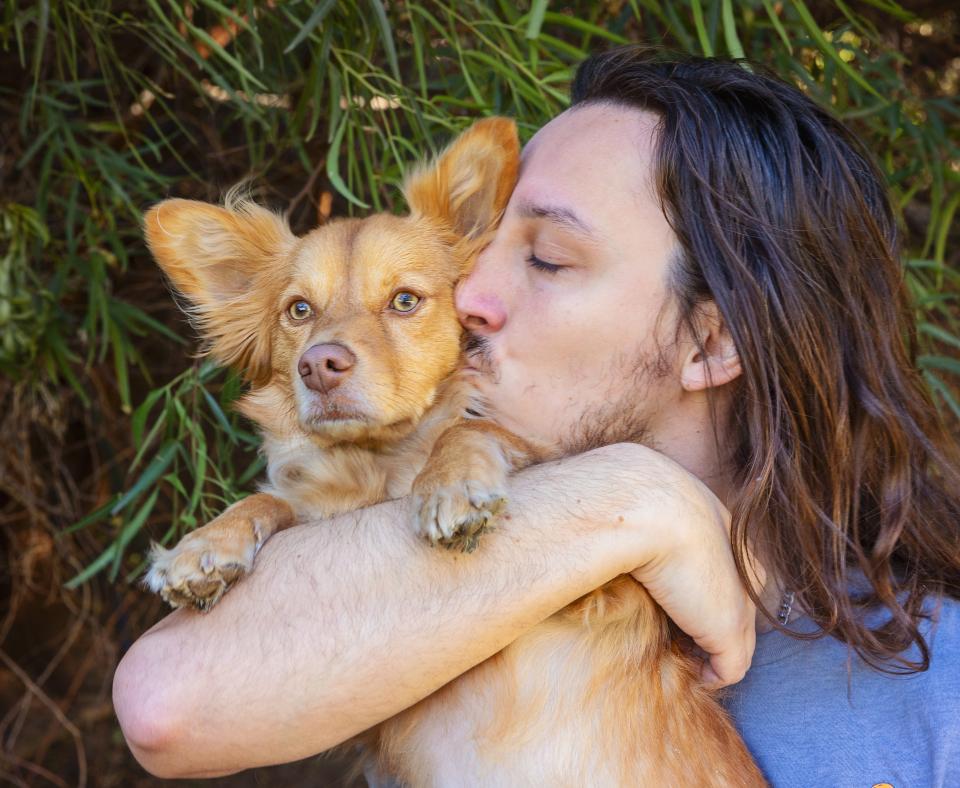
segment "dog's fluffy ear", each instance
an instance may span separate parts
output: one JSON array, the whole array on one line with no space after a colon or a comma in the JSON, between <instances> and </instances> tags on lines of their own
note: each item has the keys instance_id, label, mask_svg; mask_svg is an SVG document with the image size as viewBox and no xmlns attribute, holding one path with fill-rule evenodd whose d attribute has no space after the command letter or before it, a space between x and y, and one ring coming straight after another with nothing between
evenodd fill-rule
<instances>
[{"instance_id":1,"label":"dog's fluffy ear","mask_svg":"<svg viewBox=\"0 0 960 788\"><path fill-rule=\"evenodd\" d=\"M405 181L404 192L413 216L439 220L459 236L470 238L477 237L494 226L507 203L516 181L519 165L519 142L515 122L507 118L493 117L476 122L464 132L434 161L414 171Z\"/></svg>"},{"instance_id":2,"label":"dog's fluffy ear","mask_svg":"<svg viewBox=\"0 0 960 788\"><path fill-rule=\"evenodd\" d=\"M175 288L188 302L183 305L208 343L206 350L223 363L235 366L249 379L262 380L269 372L272 321L265 320L266 313L275 308L273 300L278 288L283 286L283 262L297 240L281 218L249 201L233 200L225 207L189 200L169 199L149 209L144 217L146 239L152 254Z\"/></svg>"}]
</instances>

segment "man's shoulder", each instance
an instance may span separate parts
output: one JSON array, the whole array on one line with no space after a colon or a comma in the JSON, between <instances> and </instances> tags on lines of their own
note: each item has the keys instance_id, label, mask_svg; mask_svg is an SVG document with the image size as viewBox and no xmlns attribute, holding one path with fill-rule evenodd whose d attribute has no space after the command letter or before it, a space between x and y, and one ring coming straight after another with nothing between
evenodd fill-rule
<instances>
[{"instance_id":1,"label":"man's shoulder","mask_svg":"<svg viewBox=\"0 0 960 788\"><path fill-rule=\"evenodd\" d=\"M946 598L927 602L930 619L921 623L921 631L931 651L928 671L897 676L870 668L849 647L830 637L803 641L775 631L759 637L755 662L742 683L731 689L725 704L752 753L774 785L830 784L835 785L960 785L960 605L960 601ZM816 630L810 621L800 622L797 628L810 634ZM905 655L914 660L922 656L915 646Z\"/></svg>"},{"instance_id":2,"label":"man's shoulder","mask_svg":"<svg viewBox=\"0 0 960 788\"><path fill-rule=\"evenodd\" d=\"M899 680L889 686L896 688L902 684L907 692L930 692L944 697L928 699L933 702L941 700L949 703L952 709L960 711L960 600L949 597L926 600L924 607L927 618L920 622L919 629L929 651L929 668L925 671L891 677ZM923 655L918 646L914 645L903 654L912 661L919 662ZM870 669L864 665L861 669L865 675L874 675L878 680L887 675ZM948 686L955 687L956 691L946 692Z\"/></svg>"},{"instance_id":3,"label":"man's shoulder","mask_svg":"<svg viewBox=\"0 0 960 788\"><path fill-rule=\"evenodd\" d=\"M940 599L930 605L930 621L922 625L921 629L931 646L931 651L936 650L946 660L960 661L960 654L957 649L960 645L960 600L947 597Z\"/></svg>"},{"instance_id":4,"label":"man's shoulder","mask_svg":"<svg viewBox=\"0 0 960 788\"><path fill-rule=\"evenodd\" d=\"M925 685L925 693L927 700L955 718L960 727L960 600L944 597L931 611L931 619L921 624L921 630L930 652L930 668L922 673L916 674L917 681Z\"/></svg>"},{"instance_id":5,"label":"man's shoulder","mask_svg":"<svg viewBox=\"0 0 960 788\"><path fill-rule=\"evenodd\" d=\"M804 641L779 632L759 636L755 662L756 678L776 682L795 677L804 685L804 696L813 701L812 693L820 689L839 706L857 708L860 703L876 706L878 699L900 697L911 707L933 702L938 708L945 703L954 711L960 711L960 600L949 597L927 598L924 605L925 617L918 626L929 651L929 667L926 671L905 673L899 665L892 663L883 671L872 668L848 645L828 636ZM921 649L915 644L901 655L910 662L921 663L923 656ZM813 634L818 630L808 618L795 625L800 634ZM832 691L841 681L847 690L840 697L835 697ZM887 616L869 619L870 626L878 626Z\"/></svg>"},{"instance_id":6,"label":"man's shoulder","mask_svg":"<svg viewBox=\"0 0 960 788\"><path fill-rule=\"evenodd\" d=\"M752 669L770 667L786 661L791 671L810 669L820 670L827 666L842 668L844 673L890 678L917 680L945 675L956 679L956 668L960 663L960 600L949 597L927 598L924 604L924 617L919 624L919 630L929 650L930 666L927 671L898 675L896 666L891 666L893 673L873 670L855 655L855 651L843 643L831 637L801 638L815 636L819 628L806 618L791 624L791 629L802 637L796 638L778 631L759 636ZM915 645L903 653L903 657L913 662L922 661L922 651ZM868 626L876 627L888 618L888 613L867 618Z\"/></svg>"}]
</instances>

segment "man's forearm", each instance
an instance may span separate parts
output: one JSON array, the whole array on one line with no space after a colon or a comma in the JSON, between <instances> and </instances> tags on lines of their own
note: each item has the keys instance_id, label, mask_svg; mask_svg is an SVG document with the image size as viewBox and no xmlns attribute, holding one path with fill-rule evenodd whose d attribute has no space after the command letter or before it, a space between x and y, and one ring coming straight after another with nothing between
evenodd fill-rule
<instances>
[{"instance_id":1,"label":"man's forearm","mask_svg":"<svg viewBox=\"0 0 960 788\"><path fill-rule=\"evenodd\" d=\"M470 555L431 548L414 536L405 501L391 502L312 526L298 527L275 536L262 550L254 570L207 616L179 610L157 625L131 648L117 671L113 693L118 716L133 751L146 768L164 776L213 775L304 757L328 748L406 708L491 655L568 602L637 565L636 550L626 549L618 523L583 519L566 490L579 458L532 468L513 480L509 516Z\"/></svg>"}]
</instances>

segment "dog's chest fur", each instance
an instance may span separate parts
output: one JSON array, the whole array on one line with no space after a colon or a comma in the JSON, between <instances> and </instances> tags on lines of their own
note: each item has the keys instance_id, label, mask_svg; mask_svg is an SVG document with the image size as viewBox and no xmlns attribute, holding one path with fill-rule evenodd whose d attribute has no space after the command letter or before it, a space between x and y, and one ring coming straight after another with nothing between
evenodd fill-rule
<instances>
[{"instance_id":1,"label":"dog's chest fur","mask_svg":"<svg viewBox=\"0 0 960 788\"><path fill-rule=\"evenodd\" d=\"M261 489L284 500L292 506L300 523L343 513L408 494L414 479L425 464L438 437L451 426L461 419L470 402L469 389L459 380L454 378L441 386L433 403L416 423L412 431L395 441L366 446L349 443L326 446L320 444L296 424L295 418L275 409L264 408L258 403L249 404L243 409L261 428L264 439L262 450L267 460L268 481Z\"/></svg>"}]
</instances>

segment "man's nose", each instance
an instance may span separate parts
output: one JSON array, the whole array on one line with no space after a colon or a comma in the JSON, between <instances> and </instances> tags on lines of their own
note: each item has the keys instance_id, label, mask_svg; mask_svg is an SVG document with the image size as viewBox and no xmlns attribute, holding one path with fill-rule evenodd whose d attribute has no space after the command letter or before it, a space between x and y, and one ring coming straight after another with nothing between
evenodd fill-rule
<instances>
[{"instance_id":1,"label":"man's nose","mask_svg":"<svg viewBox=\"0 0 960 788\"><path fill-rule=\"evenodd\" d=\"M495 261L488 251L480 255L471 273L458 284L455 294L455 304L459 321L469 331L483 335L495 333L502 329L506 321L507 313L502 296L504 292L505 279L502 272L497 273Z\"/></svg>"}]
</instances>

